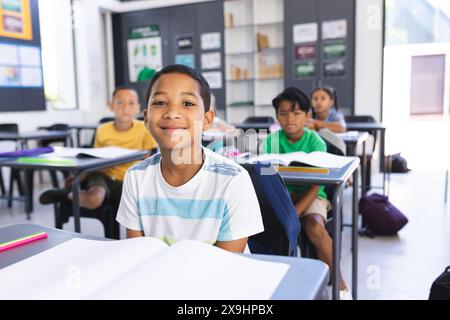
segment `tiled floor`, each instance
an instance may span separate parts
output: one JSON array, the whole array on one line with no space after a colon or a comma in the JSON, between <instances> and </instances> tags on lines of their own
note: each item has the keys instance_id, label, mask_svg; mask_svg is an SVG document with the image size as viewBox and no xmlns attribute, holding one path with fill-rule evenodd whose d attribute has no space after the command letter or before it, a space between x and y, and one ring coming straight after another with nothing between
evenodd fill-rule
<instances>
[{"instance_id":1,"label":"tiled floor","mask_svg":"<svg viewBox=\"0 0 450 320\"><path fill-rule=\"evenodd\" d=\"M391 179L390 196L392 203L408 216L410 222L394 237L359 238L359 299L426 299L432 282L450 263L450 205L444 206L444 172L440 171L431 172L419 171L413 171L404 175L393 175ZM8 209L6 200L0 200L0 227L12 224L26 222L23 203L13 202L13 209ZM35 201L35 209L30 222L48 226L54 226L53 210L52 206L42 206ZM343 238L342 266L345 277L349 283L351 278L350 228L345 228ZM82 219L82 233L103 236L103 229L99 221L88 219ZM350 221L351 189L347 188L344 195L345 220ZM48 182L42 184L36 183L36 199L39 192L49 187ZM73 231L73 220L64 226L66 230ZM375 177L374 185L379 183L380 177ZM48 174L44 172L44 178L48 179Z\"/></svg>"}]
</instances>

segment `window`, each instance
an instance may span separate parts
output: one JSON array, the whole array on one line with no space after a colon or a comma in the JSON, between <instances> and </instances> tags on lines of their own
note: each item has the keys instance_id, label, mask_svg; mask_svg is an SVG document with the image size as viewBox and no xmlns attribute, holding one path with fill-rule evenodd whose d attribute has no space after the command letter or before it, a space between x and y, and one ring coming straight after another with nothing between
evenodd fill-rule
<instances>
[{"instance_id":1,"label":"window","mask_svg":"<svg viewBox=\"0 0 450 320\"><path fill-rule=\"evenodd\" d=\"M450 1L446 0L386 0L386 27L385 31L386 37L386 45L426 43L444 42L448 42L450 38Z\"/></svg>"},{"instance_id":2,"label":"window","mask_svg":"<svg viewBox=\"0 0 450 320\"><path fill-rule=\"evenodd\" d=\"M39 8L41 39L45 94L48 104L56 110L72 110L78 108L77 101L77 95L76 74L73 39L72 4L72 0L39 0Z\"/></svg>"}]
</instances>

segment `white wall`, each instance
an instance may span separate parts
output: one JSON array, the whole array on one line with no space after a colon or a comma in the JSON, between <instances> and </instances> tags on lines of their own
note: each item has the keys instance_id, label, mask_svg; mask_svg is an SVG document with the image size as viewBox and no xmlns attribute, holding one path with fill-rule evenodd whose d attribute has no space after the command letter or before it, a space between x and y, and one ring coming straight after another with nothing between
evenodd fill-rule
<instances>
[{"instance_id":1,"label":"white wall","mask_svg":"<svg viewBox=\"0 0 450 320\"><path fill-rule=\"evenodd\" d=\"M380 122L382 103L381 91L382 93L382 68L383 46L383 0L356 0L356 54L355 77L355 115L371 115Z\"/></svg>"}]
</instances>

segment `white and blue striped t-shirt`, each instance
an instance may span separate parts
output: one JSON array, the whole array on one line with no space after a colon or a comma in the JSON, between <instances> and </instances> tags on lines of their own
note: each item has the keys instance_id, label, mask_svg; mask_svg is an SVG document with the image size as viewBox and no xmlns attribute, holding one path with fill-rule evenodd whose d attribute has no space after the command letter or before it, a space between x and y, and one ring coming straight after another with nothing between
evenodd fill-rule
<instances>
[{"instance_id":1,"label":"white and blue striped t-shirt","mask_svg":"<svg viewBox=\"0 0 450 320\"><path fill-rule=\"evenodd\" d=\"M160 154L155 155L130 168L127 173L124 180L122 196L116 220L127 229L143 231L145 236L156 237L171 245L178 240L197 240L208 243L213 244L217 241L229 241L244 238L264 231L259 204L248 172L237 164L203 147L205 159L201 169L191 180L179 187L173 187L166 182L161 173Z\"/></svg>"}]
</instances>

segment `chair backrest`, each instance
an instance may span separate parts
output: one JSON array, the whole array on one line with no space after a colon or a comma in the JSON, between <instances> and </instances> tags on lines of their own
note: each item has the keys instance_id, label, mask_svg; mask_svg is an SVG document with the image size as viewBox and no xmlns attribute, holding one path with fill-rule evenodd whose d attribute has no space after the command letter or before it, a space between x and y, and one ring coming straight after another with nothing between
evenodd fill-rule
<instances>
[{"instance_id":1,"label":"chair backrest","mask_svg":"<svg viewBox=\"0 0 450 320\"><path fill-rule=\"evenodd\" d=\"M105 118L101 118L99 121L99 124L104 124L102 123L110 122L115 120L115 117L103 117Z\"/></svg>"},{"instance_id":2,"label":"chair backrest","mask_svg":"<svg viewBox=\"0 0 450 320\"><path fill-rule=\"evenodd\" d=\"M335 133L328 129L323 129L318 132L318 133L323 140L325 141L327 148L327 152L330 153L341 156L346 156L346 146L344 141L338 137Z\"/></svg>"},{"instance_id":3,"label":"chair backrest","mask_svg":"<svg viewBox=\"0 0 450 320\"><path fill-rule=\"evenodd\" d=\"M372 116L368 115L346 115L345 118L346 123L375 123L376 119ZM374 137L373 150L371 151L375 150L377 134L377 130L367 130L368 133Z\"/></svg>"},{"instance_id":4,"label":"chair backrest","mask_svg":"<svg viewBox=\"0 0 450 320\"><path fill-rule=\"evenodd\" d=\"M18 133L19 131L19 129L18 124L14 123L2 123L4 124L0 124L0 132L7 133Z\"/></svg>"},{"instance_id":5,"label":"chair backrest","mask_svg":"<svg viewBox=\"0 0 450 320\"><path fill-rule=\"evenodd\" d=\"M278 255L297 256L297 240L300 233L300 222L295 209L288 192L280 176L273 168L260 163L254 164L244 164L243 167L249 172L258 200L262 215L264 226L264 232L260 233L249 238L248 243L251 252L259 254L271 254ZM260 174L270 172L273 174Z\"/></svg>"},{"instance_id":6,"label":"chair backrest","mask_svg":"<svg viewBox=\"0 0 450 320\"><path fill-rule=\"evenodd\" d=\"M64 131L69 130L69 128L68 124L58 123L51 125L47 127L45 127L45 130L50 131Z\"/></svg>"},{"instance_id":7,"label":"chair backrest","mask_svg":"<svg viewBox=\"0 0 450 320\"><path fill-rule=\"evenodd\" d=\"M275 123L275 121L272 117L268 116L251 116L253 117L249 117L244 120L244 123L266 123L270 124Z\"/></svg>"}]
</instances>

